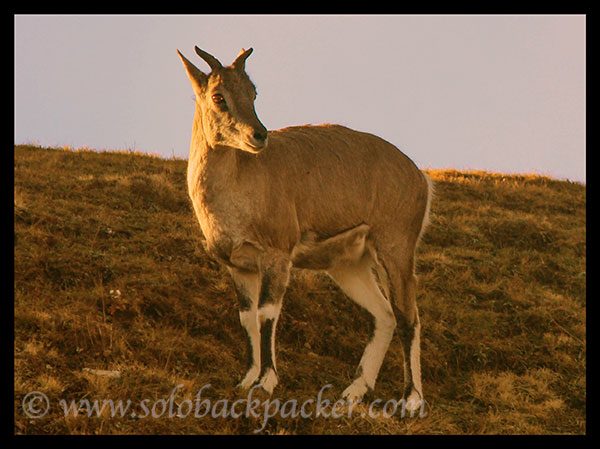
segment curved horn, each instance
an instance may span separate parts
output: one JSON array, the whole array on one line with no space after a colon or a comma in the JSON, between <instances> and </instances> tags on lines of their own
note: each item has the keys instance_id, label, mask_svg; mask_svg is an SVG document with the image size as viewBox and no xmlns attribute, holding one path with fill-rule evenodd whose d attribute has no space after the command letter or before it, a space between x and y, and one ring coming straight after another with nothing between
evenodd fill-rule
<instances>
[{"instance_id":1,"label":"curved horn","mask_svg":"<svg viewBox=\"0 0 600 449\"><path fill-rule=\"evenodd\" d=\"M215 71L222 68L223 67L221 63L214 57L208 53L195 46L195 50L198 55L210 66L213 71Z\"/></svg>"},{"instance_id":2,"label":"curved horn","mask_svg":"<svg viewBox=\"0 0 600 449\"><path fill-rule=\"evenodd\" d=\"M233 63L232 66L237 69L243 71L245 67L245 62L246 60L250 55L253 51L253 48L249 48L248 50L244 50L243 47L236 59Z\"/></svg>"}]
</instances>

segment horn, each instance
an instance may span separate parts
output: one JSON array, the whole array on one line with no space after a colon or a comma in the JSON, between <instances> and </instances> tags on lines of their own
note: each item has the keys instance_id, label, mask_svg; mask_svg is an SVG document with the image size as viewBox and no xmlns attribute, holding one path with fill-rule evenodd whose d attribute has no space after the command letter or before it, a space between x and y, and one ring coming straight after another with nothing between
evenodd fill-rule
<instances>
[{"instance_id":1,"label":"horn","mask_svg":"<svg viewBox=\"0 0 600 449\"><path fill-rule=\"evenodd\" d=\"M237 69L241 71L244 71L246 58L247 59L253 51L253 48L249 48L248 50L244 50L243 47L236 59L233 63L232 66Z\"/></svg>"},{"instance_id":2,"label":"horn","mask_svg":"<svg viewBox=\"0 0 600 449\"><path fill-rule=\"evenodd\" d=\"M215 71L222 68L223 67L221 63L214 57L208 53L195 46L195 50L198 55L210 66L213 71Z\"/></svg>"}]
</instances>

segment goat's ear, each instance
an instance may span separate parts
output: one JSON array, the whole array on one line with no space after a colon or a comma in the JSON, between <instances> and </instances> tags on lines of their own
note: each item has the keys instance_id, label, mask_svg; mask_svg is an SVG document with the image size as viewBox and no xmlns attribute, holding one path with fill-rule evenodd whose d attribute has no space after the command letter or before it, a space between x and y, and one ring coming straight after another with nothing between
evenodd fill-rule
<instances>
[{"instance_id":1,"label":"goat's ear","mask_svg":"<svg viewBox=\"0 0 600 449\"><path fill-rule=\"evenodd\" d=\"M207 84L208 76L202 72L196 67L186 58L177 49L177 52L182 61L195 93L199 95L200 93Z\"/></svg>"},{"instance_id":2,"label":"goat's ear","mask_svg":"<svg viewBox=\"0 0 600 449\"><path fill-rule=\"evenodd\" d=\"M242 49L236 59L233 63L232 66L236 69L242 71L244 71L245 67L245 62L246 60L250 55L253 51L253 48L250 48L247 50Z\"/></svg>"}]
</instances>

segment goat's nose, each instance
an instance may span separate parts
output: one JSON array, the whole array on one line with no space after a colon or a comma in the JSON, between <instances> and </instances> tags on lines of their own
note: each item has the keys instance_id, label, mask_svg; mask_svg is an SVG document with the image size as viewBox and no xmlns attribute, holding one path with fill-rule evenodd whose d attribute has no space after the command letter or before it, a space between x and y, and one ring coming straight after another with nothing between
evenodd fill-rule
<instances>
[{"instance_id":1,"label":"goat's nose","mask_svg":"<svg viewBox=\"0 0 600 449\"><path fill-rule=\"evenodd\" d=\"M263 130L255 130L253 135L254 136L252 137L258 141L265 141L267 138L267 130L265 129L261 129Z\"/></svg>"}]
</instances>

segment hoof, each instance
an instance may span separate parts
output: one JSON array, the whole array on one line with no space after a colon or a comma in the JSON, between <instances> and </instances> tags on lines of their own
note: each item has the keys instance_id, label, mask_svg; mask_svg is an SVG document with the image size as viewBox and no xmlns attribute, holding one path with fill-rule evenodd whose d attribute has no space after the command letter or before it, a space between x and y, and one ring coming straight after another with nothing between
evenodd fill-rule
<instances>
[{"instance_id":1,"label":"hoof","mask_svg":"<svg viewBox=\"0 0 600 449\"><path fill-rule=\"evenodd\" d=\"M368 387L366 383L363 379L359 378L354 381L351 385L346 388L342 394L342 398L351 403L357 403L361 401L364 395L368 391Z\"/></svg>"},{"instance_id":2,"label":"hoof","mask_svg":"<svg viewBox=\"0 0 600 449\"><path fill-rule=\"evenodd\" d=\"M239 390L248 390L257 382L259 374L259 367L252 367L247 373L244 378L236 387Z\"/></svg>"},{"instance_id":3,"label":"hoof","mask_svg":"<svg viewBox=\"0 0 600 449\"><path fill-rule=\"evenodd\" d=\"M278 378L277 374L273 368L269 368L263 375L260 379L259 383L264 391L271 395L274 389L278 382Z\"/></svg>"},{"instance_id":4,"label":"hoof","mask_svg":"<svg viewBox=\"0 0 600 449\"><path fill-rule=\"evenodd\" d=\"M415 415L413 414L420 409L424 404L424 400L419 392L413 389L410 394L405 400L405 410L409 413L411 417Z\"/></svg>"}]
</instances>

